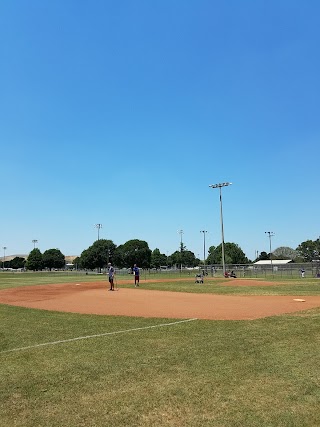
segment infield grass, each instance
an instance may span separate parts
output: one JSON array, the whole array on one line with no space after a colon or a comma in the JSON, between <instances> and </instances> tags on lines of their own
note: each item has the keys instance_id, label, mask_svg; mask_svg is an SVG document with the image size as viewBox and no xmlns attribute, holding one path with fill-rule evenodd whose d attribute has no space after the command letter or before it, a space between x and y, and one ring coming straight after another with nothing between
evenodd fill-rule
<instances>
[{"instance_id":1,"label":"infield grass","mask_svg":"<svg viewBox=\"0 0 320 427\"><path fill-rule=\"evenodd\" d=\"M160 326L175 320L83 315L53 312L0 305L0 368L1 388L0 425L7 427L79 426L112 427L128 426L257 427L315 427L320 425L320 370L320 309L250 321L213 321L199 320L167 326ZM9 350L92 335L96 337L15 351ZM195 285L177 282L167 285L179 289L181 285L199 289L212 285ZM280 285L288 288L300 285L299 281ZM310 292L317 284L304 282L303 286L310 287ZM117 333L113 335L96 336L107 333ZM150 286L164 286L158 283Z\"/></svg>"}]
</instances>

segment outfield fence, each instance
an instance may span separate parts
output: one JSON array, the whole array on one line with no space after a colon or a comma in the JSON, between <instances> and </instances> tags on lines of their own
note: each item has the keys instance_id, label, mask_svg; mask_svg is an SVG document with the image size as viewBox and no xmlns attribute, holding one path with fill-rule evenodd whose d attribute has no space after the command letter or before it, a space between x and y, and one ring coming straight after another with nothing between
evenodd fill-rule
<instances>
[{"instance_id":1,"label":"outfield fence","mask_svg":"<svg viewBox=\"0 0 320 427\"><path fill-rule=\"evenodd\" d=\"M302 271L304 271L304 277L311 278L320 278L320 261L306 263L291 263L283 265L277 265L276 262L272 265L261 265L257 266L253 264L226 264L225 268L228 273L233 272L237 278L286 278L297 278L302 277ZM213 265L208 265L191 268L184 267L180 268L140 269L140 274L141 278L151 278L155 276L182 277L193 277L198 274L203 274L204 276L216 278L223 277L223 266L218 264ZM75 269L66 269L47 271L29 271L9 269L0 269L0 273L6 273L19 274L23 273L41 275L70 275L81 276L85 275L96 276L107 275L106 269L85 270ZM118 277L124 278L128 278L132 277L132 273L131 269L119 269L115 268L115 272Z\"/></svg>"},{"instance_id":2,"label":"outfield fence","mask_svg":"<svg viewBox=\"0 0 320 427\"><path fill-rule=\"evenodd\" d=\"M257 278L260 277L274 277L278 278L285 277L302 277L302 273L304 270L304 277L315 277L320 278L320 262L302 263L291 263L283 265L277 265L276 262L271 265L256 266L252 264L230 264L226 265L226 271L229 272L233 271L237 277ZM215 265L211 266L206 266L205 270L209 276L216 276L223 275L223 269L222 265Z\"/></svg>"}]
</instances>

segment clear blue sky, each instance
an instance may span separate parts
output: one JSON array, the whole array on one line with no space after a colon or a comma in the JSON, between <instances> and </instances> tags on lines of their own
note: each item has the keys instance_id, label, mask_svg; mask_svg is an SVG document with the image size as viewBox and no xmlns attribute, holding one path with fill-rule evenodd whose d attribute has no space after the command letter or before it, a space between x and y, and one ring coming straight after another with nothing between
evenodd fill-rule
<instances>
[{"instance_id":1,"label":"clear blue sky","mask_svg":"<svg viewBox=\"0 0 320 427\"><path fill-rule=\"evenodd\" d=\"M178 230L183 229L183 243L199 257L203 258L203 235L199 230L207 230L206 247L221 243L219 191L208 188L210 184L228 181L234 184L223 190L223 211L226 242L236 242L252 260L257 250L269 252L269 240L264 231L273 231L272 249L282 246L296 247L303 241L319 237L320 81L320 2L316 0L301 1L291 0L118 0L56 0L5 0L0 3L0 145L1 170L0 251L6 245L8 254L24 254L33 249L32 239L37 239L39 249L59 248L65 255L78 255L98 238L95 223L101 223L100 237L111 239L118 245L135 238L147 241L151 249L159 248L165 255L179 249L180 237Z\"/></svg>"}]
</instances>

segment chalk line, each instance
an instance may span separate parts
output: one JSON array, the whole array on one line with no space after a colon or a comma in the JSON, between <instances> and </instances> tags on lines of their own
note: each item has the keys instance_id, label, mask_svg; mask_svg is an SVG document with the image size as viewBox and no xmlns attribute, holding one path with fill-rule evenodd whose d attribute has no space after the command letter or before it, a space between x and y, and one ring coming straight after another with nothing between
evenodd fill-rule
<instances>
[{"instance_id":1,"label":"chalk line","mask_svg":"<svg viewBox=\"0 0 320 427\"><path fill-rule=\"evenodd\" d=\"M121 334L124 333L137 331L155 328L175 325L179 324L194 321L199 319L193 317L192 319L188 319L169 323L154 325L143 327L136 328L104 333L78 337L62 340L56 341L37 344L29 346L0 351L0 354L25 350L36 348L53 345L71 342L88 339L96 338L111 335Z\"/></svg>"}]
</instances>

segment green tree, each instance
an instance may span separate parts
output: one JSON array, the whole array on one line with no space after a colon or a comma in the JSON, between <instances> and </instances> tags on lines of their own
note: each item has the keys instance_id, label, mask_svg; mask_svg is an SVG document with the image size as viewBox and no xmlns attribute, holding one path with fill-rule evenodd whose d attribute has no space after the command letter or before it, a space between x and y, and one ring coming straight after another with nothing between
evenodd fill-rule
<instances>
[{"instance_id":1,"label":"green tree","mask_svg":"<svg viewBox=\"0 0 320 427\"><path fill-rule=\"evenodd\" d=\"M171 255L167 257L167 264L170 268L171 267L175 264L173 258L172 260L172 255Z\"/></svg>"},{"instance_id":2,"label":"green tree","mask_svg":"<svg viewBox=\"0 0 320 427\"><path fill-rule=\"evenodd\" d=\"M206 260L206 264L218 264L222 263L221 259L222 259L221 251L218 255L216 252L216 248L218 248L214 246L210 246L208 250L208 256Z\"/></svg>"},{"instance_id":3,"label":"green tree","mask_svg":"<svg viewBox=\"0 0 320 427\"><path fill-rule=\"evenodd\" d=\"M183 243L182 241L180 244L180 252L183 252L188 249L186 247Z\"/></svg>"},{"instance_id":4,"label":"green tree","mask_svg":"<svg viewBox=\"0 0 320 427\"><path fill-rule=\"evenodd\" d=\"M79 267L89 269L102 268L106 266L108 262L113 262L115 253L116 247L112 240L101 239L96 241L87 249L82 252L80 258Z\"/></svg>"},{"instance_id":5,"label":"green tree","mask_svg":"<svg viewBox=\"0 0 320 427\"><path fill-rule=\"evenodd\" d=\"M314 260L318 260L319 259L320 249L320 239L318 239L314 241L310 240L303 242L298 246L296 250L297 250L299 254L302 258L304 262L310 262Z\"/></svg>"},{"instance_id":6,"label":"green tree","mask_svg":"<svg viewBox=\"0 0 320 427\"><path fill-rule=\"evenodd\" d=\"M151 256L151 267L154 268L160 268L160 266L168 265L167 264L167 257L165 254L161 254L159 249L157 248L153 250Z\"/></svg>"},{"instance_id":7,"label":"green tree","mask_svg":"<svg viewBox=\"0 0 320 427\"><path fill-rule=\"evenodd\" d=\"M81 268L81 258L79 257L77 257L73 260L74 268L77 269Z\"/></svg>"},{"instance_id":8,"label":"green tree","mask_svg":"<svg viewBox=\"0 0 320 427\"><path fill-rule=\"evenodd\" d=\"M26 261L23 257L14 257L10 262L10 267L14 269L19 269L24 268Z\"/></svg>"},{"instance_id":9,"label":"green tree","mask_svg":"<svg viewBox=\"0 0 320 427\"><path fill-rule=\"evenodd\" d=\"M26 267L28 270L39 271L37 270L42 270L43 266L43 262L42 255L39 249L38 248L34 248L29 254L26 263Z\"/></svg>"},{"instance_id":10,"label":"green tree","mask_svg":"<svg viewBox=\"0 0 320 427\"><path fill-rule=\"evenodd\" d=\"M43 265L45 268L49 268L51 270L52 268L56 269L60 269L65 267L65 257L61 252L59 249L49 249L44 252L42 257L43 261Z\"/></svg>"},{"instance_id":11,"label":"green tree","mask_svg":"<svg viewBox=\"0 0 320 427\"><path fill-rule=\"evenodd\" d=\"M181 252L182 258L182 264L187 267L194 267L198 264L198 260L193 252L189 250L183 250L185 251Z\"/></svg>"},{"instance_id":12,"label":"green tree","mask_svg":"<svg viewBox=\"0 0 320 427\"><path fill-rule=\"evenodd\" d=\"M237 244L233 243L228 243L228 242L224 244L225 260L225 264L244 264L248 263L248 260L241 248ZM206 261L206 264L222 264L222 246L221 243L218 247L212 246L209 249L209 255Z\"/></svg>"},{"instance_id":13,"label":"green tree","mask_svg":"<svg viewBox=\"0 0 320 427\"><path fill-rule=\"evenodd\" d=\"M128 241L122 245L118 246L115 252L115 265L118 267L131 267L135 264L142 268L149 268L151 263L151 255L152 251L150 250L147 242L135 239Z\"/></svg>"},{"instance_id":14,"label":"green tree","mask_svg":"<svg viewBox=\"0 0 320 427\"><path fill-rule=\"evenodd\" d=\"M4 269L11 268L12 268L11 265L11 261L2 261L0 265L2 268L2 265Z\"/></svg>"},{"instance_id":15,"label":"green tree","mask_svg":"<svg viewBox=\"0 0 320 427\"><path fill-rule=\"evenodd\" d=\"M93 257L90 257L90 247L88 249L84 249L79 258L79 267L83 269L93 269L95 268L93 260Z\"/></svg>"},{"instance_id":16,"label":"green tree","mask_svg":"<svg viewBox=\"0 0 320 427\"><path fill-rule=\"evenodd\" d=\"M171 265L173 265L180 266L180 265L182 261L181 251L175 251L175 252L171 254L169 258Z\"/></svg>"},{"instance_id":17,"label":"green tree","mask_svg":"<svg viewBox=\"0 0 320 427\"><path fill-rule=\"evenodd\" d=\"M185 267L193 267L199 264L199 260L195 257L194 253L188 250L184 247L182 251L175 251L174 253L170 255L169 260L169 265L174 265L179 266L181 265Z\"/></svg>"},{"instance_id":18,"label":"green tree","mask_svg":"<svg viewBox=\"0 0 320 427\"><path fill-rule=\"evenodd\" d=\"M264 251L262 251L258 257L257 257L255 261L258 262L256 261L265 260L269 260L270 258L270 254L269 254Z\"/></svg>"}]
</instances>

